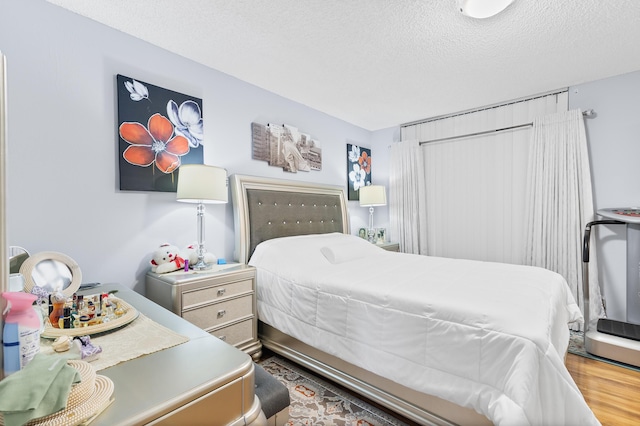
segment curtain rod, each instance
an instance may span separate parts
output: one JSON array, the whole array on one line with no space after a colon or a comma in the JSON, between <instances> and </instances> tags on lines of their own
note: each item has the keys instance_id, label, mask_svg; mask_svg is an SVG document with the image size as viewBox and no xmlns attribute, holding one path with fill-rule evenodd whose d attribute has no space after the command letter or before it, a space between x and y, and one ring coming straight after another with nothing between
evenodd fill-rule
<instances>
[{"instance_id":1,"label":"curtain rod","mask_svg":"<svg viewBox=\"0 0 640 426\"><path fill-rule=\"evenodd\" d=\"M454 136L430 140L426 141L420 141L419 144L420 145L428 143L438 142L469 137L487 134L492 133L496 133L520 128L529 127L533 125L532 121L531 123L527 123L519 125L513 126L497 129L478 132L473 133Z\"/></svg>"},{"instance_id":2,"label":"curtain rod","mask_svg":"<svg viewBox=\"0 0 640 426\"><path fill-rule=\"evenodd\" d=\"M563 93L568 92L568 88L563 88L555 90L509 101L472 109L450 114L438 116L406 123L400 125L400 127L407 127L454 117L491 109L537 99L549 96L557 95Z\"/></svg>"},{"instance_id":3,"label":"curtain rod","mask_svg":"<svg viewBox=\"0 0 640 426\"><path fill-rule=\"evenodd\" d=\"M510 130L514 130L520 128L529 127L533 125L533 122L517 125L496 129L466 134L448 137L429 140L427 141L420 141L419 144L420 145L428 143L438 142L450 140L470 137L493 133L496 133ZM582 115L589 117L596 115L593 109L589 109L582 112Z\"/></svg>"}]
</instances>

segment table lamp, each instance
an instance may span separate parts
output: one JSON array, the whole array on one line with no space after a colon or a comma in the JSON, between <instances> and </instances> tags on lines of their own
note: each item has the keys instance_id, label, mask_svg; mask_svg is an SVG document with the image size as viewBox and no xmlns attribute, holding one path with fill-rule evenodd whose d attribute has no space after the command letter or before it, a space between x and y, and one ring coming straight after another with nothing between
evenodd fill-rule
<instances>
[{"instance_id":1,"label":"table lamp","mask_svg":"<svg viewBox=\"0 0 640 426\"><path fill-rule=\"evenodd\" d=\"M204 204L219 204L228 202L227 178L227 173L225 169L217 167L200 164L186 164L179 167L177 190L177 201L197 204L198 249L197 250L198 260L195 265L190 266L195 270L202 270L211 268L213 266L204 262L204 216L205 208Z\"/></svg>"},{"instance_id":2,"label":"table lamp","mask_svg":"<svg viewBox=\"0 0 640 426\"><path fill-rule=\"evenodd\" d=\"M363 207L369 207L370 217L369 216L368 238L370 242L375 242L375 231L373 227L373 218L374 206L382 206L387 205L385 187L380 185L370 185L368 186L364 186L359 189L359 204Z\"/></svg>"}]
</instances>

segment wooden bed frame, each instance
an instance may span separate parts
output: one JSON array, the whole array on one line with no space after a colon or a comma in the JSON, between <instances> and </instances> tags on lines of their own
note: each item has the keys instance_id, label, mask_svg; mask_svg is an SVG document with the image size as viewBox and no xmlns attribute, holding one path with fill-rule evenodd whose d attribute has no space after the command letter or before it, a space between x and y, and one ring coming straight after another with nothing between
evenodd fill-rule
<instances>
[{"instance_id":1,"label":"wooden bed frame","mask_svg":"<svg viewBox=\"0 0 640 426\"><path fill-rule=\"evenodd\" d=\"M235 257L237 261L247 263L257 244L261 242L276 237L334 232L349 233L349 221L345 189L338 186L308 183L241 175L230 176L234 211L236 244ZM266 348L303 366L411 420L421 424L438 425L466 424L479 425L491 423L486 417L469 408L462 407L438 397L415 391L316 349L259 321L259 337Z\"/></svg>"}]
</instances>

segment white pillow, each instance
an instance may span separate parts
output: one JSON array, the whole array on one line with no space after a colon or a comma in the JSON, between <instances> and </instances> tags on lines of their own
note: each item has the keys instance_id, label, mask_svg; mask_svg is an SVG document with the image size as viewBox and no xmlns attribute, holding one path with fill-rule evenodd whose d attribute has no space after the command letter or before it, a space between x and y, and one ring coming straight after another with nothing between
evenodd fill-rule
<instances>
[{"instance_id":1,"label":"white pillow","mask_svg":"<svg viewBox=\"0 0 640 426\"><path fill-rule=\"evenodd\" d=\"M338 244L333 244L329 246L324 246L320 248L321 252L330 263L337 264L355 260L374 254L379 254L382 249L364 240L352 240L354 241L342 242Z\"/></svg>"}]
</instances>

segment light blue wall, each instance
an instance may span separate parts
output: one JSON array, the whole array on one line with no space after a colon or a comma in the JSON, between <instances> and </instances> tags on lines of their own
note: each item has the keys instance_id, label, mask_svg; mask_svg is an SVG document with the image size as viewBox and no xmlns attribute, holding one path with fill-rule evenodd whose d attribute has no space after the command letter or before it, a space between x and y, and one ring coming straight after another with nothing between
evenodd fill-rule
<instances>
[{"instance_id":1,"label":"light blue wall","mask_svg":"<svg viewBox=\"0 0 640 426\"><path fill-rule=\"evenodd\" d=\"M640 207L640 120L638 116L640 112L640 71L575 86L569 88L569 109L579 108L583 110L592 109L596 112L596 116L585 119L590 155L595 203L595 208L632 207ZM626 227L619 225L597 227L596 253L598 257L600 282L607 305L607 313L612 319L626 320Z\"/></svg>"},{"instance_id":2,"label":"light blue wall","mask_svg":"<svg viewBox=\"0 0 640 426\"><path fill-rule=\"evenodd\" d=\"M118 73L203 99L206 141L205 163L226 167L229 172L346 185L346 143L357 143L373 149L373 183L388 185L388 146L399 139L399 129L395 127L373 133L200 65L40 0L0 1L0 50L8 56L8 244L23 246L33 252L48 250L63 252L79 262L85 281L118 282L141 291L150 251L165 240L183 247L196 239L195 209L191 205L176 203L173 193L121 192L118 188L115 77ZM640 155L640 119L640 72L570 87L570 108L594 109L598 116L586 120L591 154L596 207L640 205L640 169L635 164ZM250 122L291 124L320 141L323 151L323 170L319 172L288 174L263 162L251 160ZM601 278L610 316L621 319L625 316L625 235L623 229L602 229L597 244ZM218 256L233 258L233 213L230 205L207 207L206 228L207 247ZM366 226L368 210L350 201L351 231ZM387 208L375 208L375 226L389 227Z\"/></svg>"},{"instance_id":3,"label":"light blue wall","mask_svg":"<svg viewBox=\"0 0 640 426\"><path fill-rule=\"evenodd\" d=\"M12 1L0 0L0 50L8 56L8 241L10 245L20 245L32 252L55 251L67 254L80 265L85 282L117 282L144 292L144 277L152 249L166 241L184 247L196 239L195 206L176 202L174 193L119 191L118 171L116 74L122 74L155 85L203 99L203 115L205 126L204 163L225 167L228 172L325 183L346 186L346 142L373 148L373 157L381 160L375 183L384 183L387 149L377 149L392 142L384 140L392 131L370 132L183 58L40 0ZM323 160L322 171L292 174L251 159L251 122L291 124L321 142ZM206 246L213 254L232 259L234 246L232 205L208 205L206 216ZM350 201L352 231L366 222L367 212Z\"/></svg>"}]
</instances>

